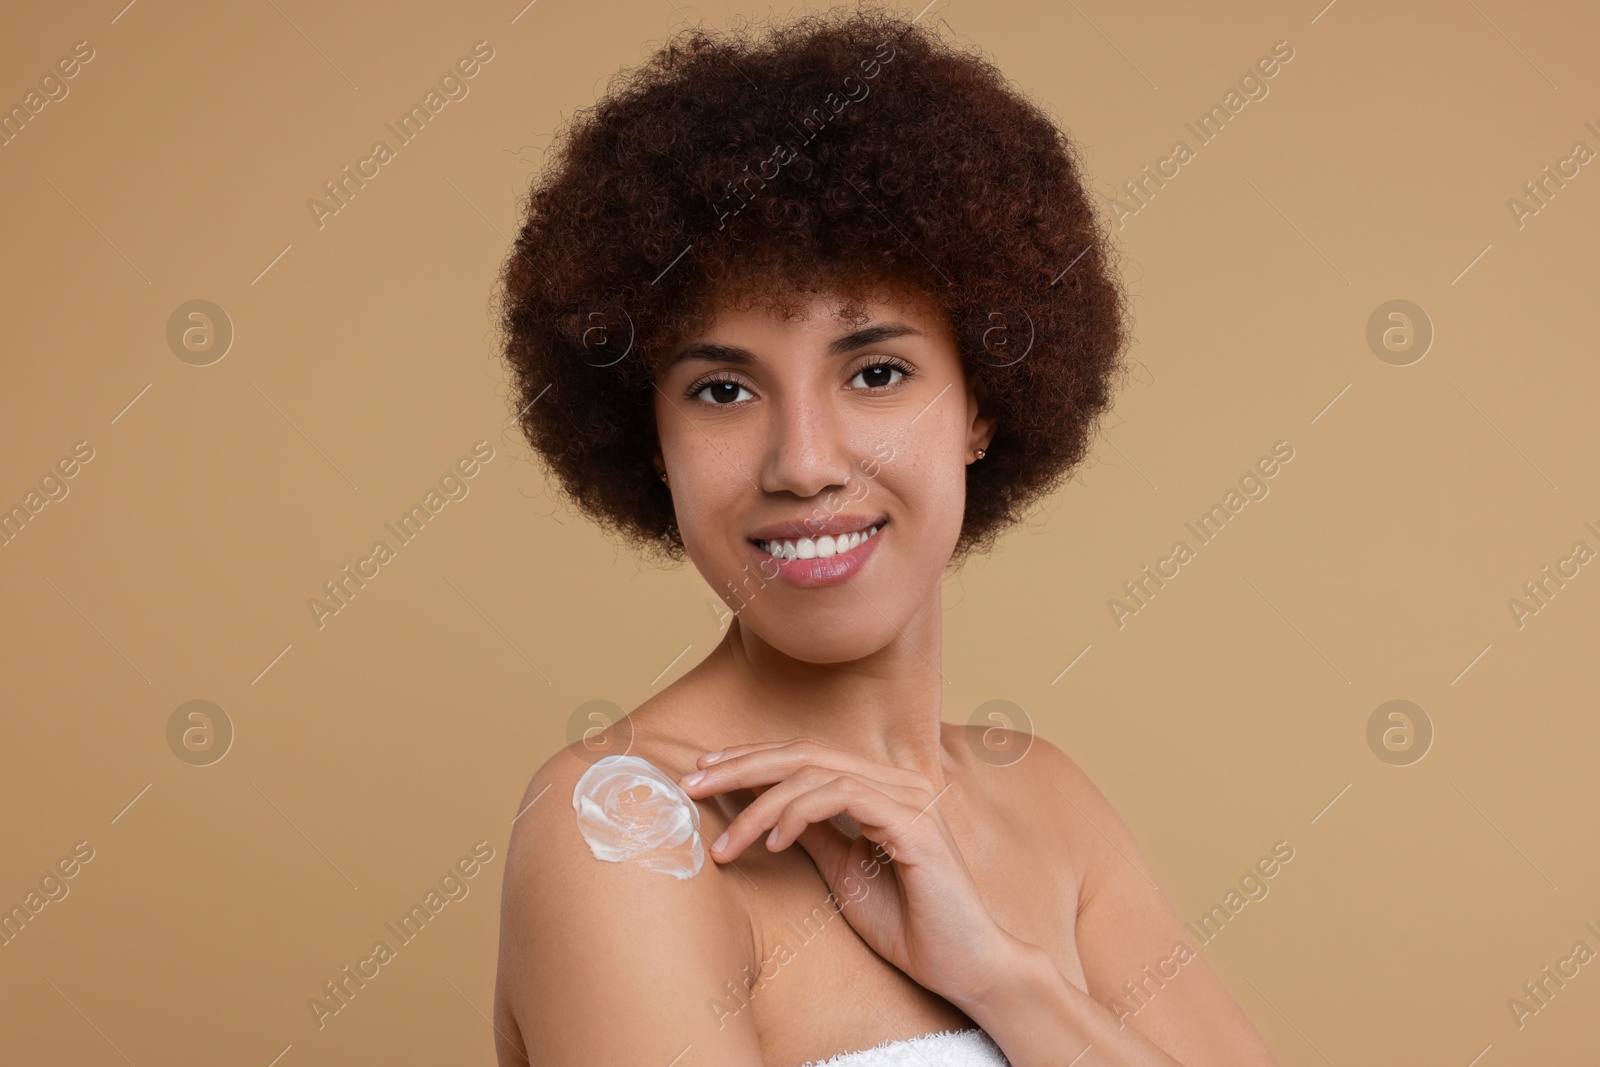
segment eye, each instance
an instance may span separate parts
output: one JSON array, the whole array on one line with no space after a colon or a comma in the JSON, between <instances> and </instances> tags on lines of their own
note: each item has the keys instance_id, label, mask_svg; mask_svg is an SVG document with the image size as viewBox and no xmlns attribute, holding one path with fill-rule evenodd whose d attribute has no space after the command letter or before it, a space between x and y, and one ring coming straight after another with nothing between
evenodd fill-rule
<instances>
[{"instance_id":1,"label":"eye","mask_svg":"<svg viewBox=\"0 0 1600 1067\"><path fill-rule=\"evenodd\" d=\"M899 384L916 373L910 365L894 357L887 356L878 358L858 370L852 381L858 378L865 379L862 388L872 391L890 388ZM890 379L890 375L898 373L899 377Z\"/></svg>"},{"instance_id":2,"label":"eye","mask_svg":"<svg viewBox=\"0 0 1600 1067\"><path fill-rule=\"evenodd\" d=\"M730 406L741 401L740 393L753 396L739 381L724 378L720 379L713 378L699 380L687 390L686 395L689 399L696 399L715 406ZM711 398L701 396L706 393L711 393Z\"/></svg>"}]
</instances>

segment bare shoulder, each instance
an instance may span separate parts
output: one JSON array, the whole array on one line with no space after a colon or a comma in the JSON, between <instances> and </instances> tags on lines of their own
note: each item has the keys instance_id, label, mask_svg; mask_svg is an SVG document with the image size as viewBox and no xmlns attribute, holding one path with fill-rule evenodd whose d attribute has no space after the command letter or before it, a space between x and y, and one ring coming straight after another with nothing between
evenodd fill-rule
<instances>
[{"instance_id":1,"label":"bare shoulder","mask_svg":"<svg viewBox=\"0 0 1600 1067\"><path fill-rule=\"evenodd\" d=\"M572 745L553 754L534 774L514 816L504 876L496 999L497 1048L502 1065L534 1063L542 1067L597 1062L670 1062L692 1044L699 1062L731 1066L760 1064L758 1036L749 1013L729 1019L707 1008L725 994L724 983L739 980L755 951L739 890L705 851L698 806L677 788L675 779L688 769L670 747L636 742L600 757L594 750Z\"/></svg>"},{"instance_id":2,"label":"bare shoulder","mask_svg":"<svg viewBox=\"0 0 1600 1067\"><path fill-rule=\"evenodd\" d=\"M1028 747L1009 769L1018 771L1014 787L1028 791L1042 817L1059 820L1061 836L1081 879L1075 939L1089 995L1178 1060L1191 1067L1276 1067L1276 1061L1247 1016L1201 954L1121 814L1075 759L1043 737L1016 734L1006 743Z\"/></svg>"},{"instance_id":3,"label":"bare shoulder","mask_svg":"<svg viewBox=\"0 0 1600 1067\"><path fill-rule=\"evenodd\" d=\"M1156 878L1120 811L1078 762L1063 749L1043 737L1032 736L1030 752L1039 795L1050 799L1061 818L1062 833L1082 878L1080 908L1086 907L1106 882L1108 871L1118 873L1133 872L1153 888Z\"/></svg>"},{"instance_id":4,"label":"bare shoulder","mask_svg":"<svg viewBox=\"0 0 1600 1067\"><path fill-rule=\"evenodd\" d=\"M1156 886L1157 879L1118 809L1078 762L1060 747L1038 734L995 727L968 726L967 741L980 766L989 765L988 775L1006 806L1027 820L1031 840L1055 843L1060 851L1054 858L1069 863L1079 879L1079 916L1108 885L1121 893L1131 881L1144 885L1159 901L1151 900L1154 907L1165 900Z\"/></svg>"},{"instance_id":5,"label":"bare shoulder","mask_svg":"<svg viewBox=\"0 0 1600 1067\"><path fill-rule=\"evenodd\" d=\"M960 757L972 781L991 803L1010 818L1027 824L1023 826L1034 843L1054 842L1061 851L1053 858L1068 863L1081 876L1109 850L1105 827L1115 841L1127 833L1117 812L1077 762L1051 741L1032 733L997 726L945 723L946 744Z\"/></svg>"}]
</instances>

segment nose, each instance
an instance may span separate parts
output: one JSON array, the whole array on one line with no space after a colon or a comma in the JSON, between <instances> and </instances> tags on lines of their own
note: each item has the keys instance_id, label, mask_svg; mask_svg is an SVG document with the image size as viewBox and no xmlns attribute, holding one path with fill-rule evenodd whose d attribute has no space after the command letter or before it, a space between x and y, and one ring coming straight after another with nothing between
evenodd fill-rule
<instances>
[{"instance_id":1,"label":"nose","mask_svg":"<svg viewBox=\"0 0 1600 1067\"><path fill-rule=\"evenodd\" d=\"M810 499L830 489L843 489L850 480L853 470L847 426L837 410L825 399L796 391L769 405L770 419L760 475L761 488L768 493L789 492L802 499Z\"/></svg>"}]
</instances>

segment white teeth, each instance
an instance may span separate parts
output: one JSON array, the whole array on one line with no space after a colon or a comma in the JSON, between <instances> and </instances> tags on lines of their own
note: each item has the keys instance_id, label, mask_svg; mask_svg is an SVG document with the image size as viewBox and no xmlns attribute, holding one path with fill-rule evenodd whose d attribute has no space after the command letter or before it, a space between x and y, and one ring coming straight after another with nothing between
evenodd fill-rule
<instances>
[{"instance_id":1,"label":"white teeth","mask_svg":"<svg viewBox=\"0 0 1600 1067\"><path fill-rule=\"evenodd\" d=\"M873 526L869 530L834 536L826 535L815 539L804 537L796 539L759 542L760 546L775 558L786 560L824 558L853 550L879 532L880 526Z\"/></svg>"}]
</instances>

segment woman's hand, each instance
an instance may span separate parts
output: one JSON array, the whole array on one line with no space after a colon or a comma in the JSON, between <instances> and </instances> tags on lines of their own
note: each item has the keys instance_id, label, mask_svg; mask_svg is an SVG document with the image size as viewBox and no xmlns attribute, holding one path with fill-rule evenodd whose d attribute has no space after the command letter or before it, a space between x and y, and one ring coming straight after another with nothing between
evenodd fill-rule
<instances>
[{"instance_id":1,"label":"woman's hand","mask_svg":"<svg viewBox=\"0 0 1600 1067\"><path fill-rule=\"evenodd\" d=\"M726 834L710 847L713 860L731 862L768 830L767 848L777 852L797 841L807 851L836 898L847 921L873 950L918 982L959 1006L980 1001L1006 967L1020 943L999 927L986 908L937 803L942 793L922 774L882 764L811 739L741 745L698 758L696 770L679 781L693 799L749 787L760 794L732 822ZM862 836L853 840L827 820L845 813L861 826Z\"/></svg>"}]
</instances>

